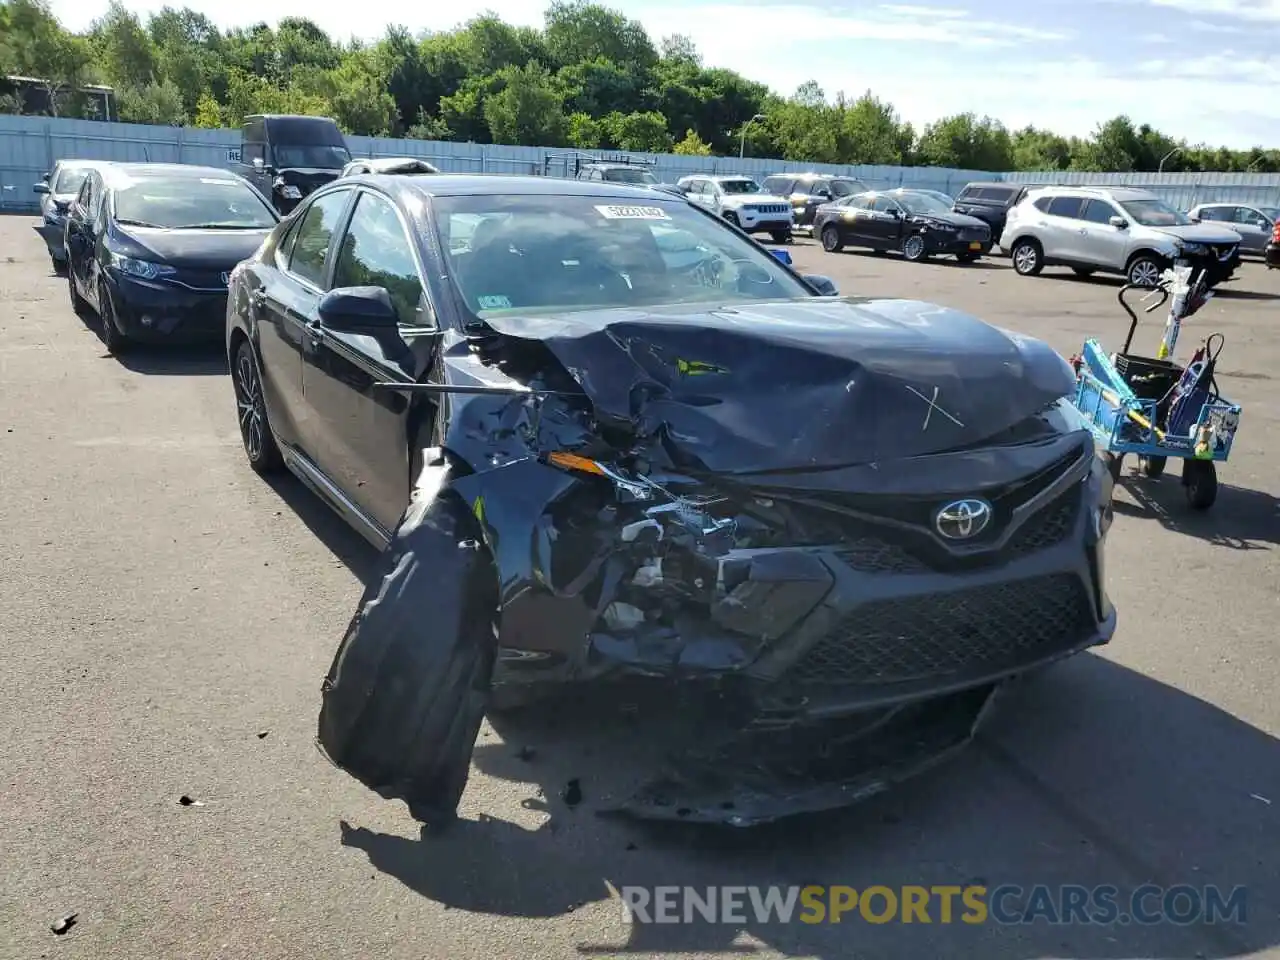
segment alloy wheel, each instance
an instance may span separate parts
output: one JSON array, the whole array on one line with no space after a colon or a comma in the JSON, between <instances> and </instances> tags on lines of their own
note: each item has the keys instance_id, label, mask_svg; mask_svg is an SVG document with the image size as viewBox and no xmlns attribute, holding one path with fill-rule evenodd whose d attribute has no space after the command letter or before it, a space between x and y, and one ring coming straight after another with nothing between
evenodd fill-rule
<instances>
[{"instance_id":1,"label":"alloy wheel","mask_svg":"<svg viewBox=\"0 0 1280 960\"><path fill-rule=\"evenodd\" d=\"M246 453L251 462L256 463L262 460L265 447L266 413L261 385L251 353L243 349L238 356L234 384L240 429Z\"/></svg>"},{"instance_id":2,"label":"alloy wheel","mask_svg":"<svg viewBox=\"0 0 1280 960\"><path fill-rule=\"evenodd\" d=\"M1016 271L1025 274L1034 270L1038 260L1037 250L1030 244L1024 244L1013 250L1013 258Z\"/></svg>"},{"instance_id":3,"label":"alloy wheel","mask_svg":"<svg viewBox=\"0 0 1280 960\"><path fill-rule=\"evenodd\" d=\"M1161 271L1160 266L1153 260L1146 257L1133 263L1129 272L1129 281L1136 285L1146 287L1154 287L1160 279Z\"/></svg>"},{"instance_id":4,"label":"alloy wheel","mask_svg":"<svg viewBox=\"0 0 1280 960\"><path fill-rule=\"evenodd\" d=\"M906 240L903 249L903 253L906 259L914 261L922 258L925 250L925 240L919 235L913 235Z\"/></svg>"}]
</instances>

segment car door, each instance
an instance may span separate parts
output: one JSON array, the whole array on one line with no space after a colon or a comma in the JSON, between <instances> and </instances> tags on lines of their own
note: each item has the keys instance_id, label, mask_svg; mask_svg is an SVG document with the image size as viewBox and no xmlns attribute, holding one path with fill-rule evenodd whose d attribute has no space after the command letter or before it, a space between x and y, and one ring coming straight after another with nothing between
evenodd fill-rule
<instances>
[{"instance_id":1,"label":"car door","mask_svg":"<svg viewBox=\"0 0 1280 960\"><path fill-rule=\"evenodd\" d=\"M1081 236L1078 259L1080 263L1094 266L1116 268L1125 265L1128 240L1127 230L1110 225L1110 219L1123 214L1107 200L1100 198L1089 198L1079 216L1079 229Z\"/></svg>"},{"instance_id":2,"label":"car door","mask_svg":"<svg viewBox=\"0 0 1280 960\"><path fill-rule=\"evenodd\" d=\"M90 173L85 179L78 194L70 206L65 227L65 244L67 249L69 278L83 297L87 291L86 282L86 262L92 255L92 247L89 240L91 229L86 222L91 220L89 210L93 195L94 174Z\"/></svg>"},{"instance_id":3,"label":"car door","mask_svg":"<svg viewBox=\"0 0 1280 960\"><path fill-rule=\"evenodd\" d=\"M1241 250L1254 253L1262 253L1271 236L1272 226L1271 221L1257 209L1249 206L1236 206L1233 211L1233 216L1226 226L1238 233L1242 236Z\"/></svg>"},{"instance_id":4,"label":"car door","mask_svg":"<svg viewBox=\"0 0 1280 960\"><path fill-rule=\"evenodd\" d=\"M435 315L428 300L417 248L407 221L388 196L361 188L335 255L330 289L374 285L387 289L397 310L400 332L377 336L332 330L321 325L312 330L304 349L303 396L317 426L317 463L348 499L387 534L394 530L409 500L411 477L408 416L410 403L406 395L372 387L375 382L415 380L416 368L430 363L420 344L435 342Z\"/></svg>"},{"instance_id":5,"label":"car door","mask_svg":"<svg viewBox=\"0 0 1280 960\"><path fill-rule=\"evenodd\" d=\"M1046 259L1086 263L1098 262L1085 252L1088 231L1080 217L1087 198L1069 195L1052 196L1046 212L1045 225L1041 232L1041 241Z\"/></svg>"},{"instance_id":6,"label":"car door","mask_svg":"<svg viewBox=\"0 0 1280 960\"><path fill-rule=\"evenodd\" d=\"M871 246L874 227L872 221L871 200L861 196L851 196L832 202L830 206L835 213L829 219L834 219L844 241L851 246Z\"/></svg>"},{"instance_id":7,"label":"car door","mask_svg":"<svg viewBox=\"0 0 1280 960\"><path fill-rule=\"evenodd\" d=\"M700 179L694 179L688 183L688 199L697 204L704 207L709 207L710 202L710 198L706 191L707 181Z\"/></svg>"},{"instance_id":8,"label":"car door","mask_svg":"<svg viewBox=\"0 0 1280 960\"><path fill-rule=\"evenodd\" d=\"M905 213L895 201L888 197L880 196L871 203L869 214L859 218L859 222L865 224L865 231L869 244L878 249L895 249L900 245L905 225Z\"/></svg>"},{"instance_id":9,"label":"car door","mask_svg":"<svg viewBox=\"0 0 1280 960\"><path fill-rule=\"evenodd\" d=\"M354 188L344 187L317 194L307 201L277 252L274 265L262 271L262 285L250 295L255 315L264 391L284 414L293 434L290 442L315 463L324 431L303 395L303 353L315 331L317 304L327 284L334 242L355 192Z\"/></svg>"}]
</instances>

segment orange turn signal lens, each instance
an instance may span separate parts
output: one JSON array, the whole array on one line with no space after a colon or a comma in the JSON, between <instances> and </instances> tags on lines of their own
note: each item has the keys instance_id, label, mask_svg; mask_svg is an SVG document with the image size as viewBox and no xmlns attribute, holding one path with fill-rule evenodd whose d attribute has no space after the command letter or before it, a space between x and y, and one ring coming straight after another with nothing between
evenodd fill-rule
<instances>
[{"instance_id":1,"label":"orange turn signal lens","mask_svg":"<svg viewBox=\"0 0 1280 960\"><path fill-rule=\"evenodd\" d=\"M548 455L548 460L551 464L567 470L574 470L604 476L605 474L601 467L593 460L571 453L556 450Z\"/></svg>"}]
</instances>

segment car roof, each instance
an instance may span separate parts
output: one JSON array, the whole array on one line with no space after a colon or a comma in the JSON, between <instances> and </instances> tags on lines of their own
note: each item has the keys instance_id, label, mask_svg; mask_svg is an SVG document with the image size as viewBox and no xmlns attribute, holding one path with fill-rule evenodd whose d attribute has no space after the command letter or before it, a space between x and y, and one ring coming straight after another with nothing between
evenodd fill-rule
<instances>
[{"instance_id":1,"label":"car roof","mask_svg":"<svg viewBox=\"0 0 1280 960\"><path fill-rule=\"evenodd\" d=\"M230 179L241 180L239 176L225 168L173 163L115 163L102 168L106 179L113 182L157 176L195 180L213 178L224 180Z\"/></svg>"},{"instance_id":2,"label":"car roof","mask_svg":"<svg viewBox=\"0 0 1280 960\"><path fill-rule=\"evenodd\" d=\"M1033 193L1038 197L1050 193L1065 196L1108 198L1118 201L1151 200L1160 199L1153 193L1142 189L1121 187L1040 185L1029 187L1029 193Z\"/></svg>"},{"instance_id":3,"label":"car roof","mask_svg":"<svg viewBox=\"0 0 1280 960\"><path fill-rule=\"evenodd\" d=\"M443 174L427 177L408 178L383 174L362 174L345 181L351 183L366 182L376 185L389 192L412 191L427 197L491 195L558 196L594 197L654 202L655 191L645 186L537 176L467 174Z\"/></svg>"},{"instance_id":4,"label":"car roof","mask_svg":"<svg viewBox=\"0 0 1280 960\"><path fill-rule=\"evenodd\" d=\"M113 161L94 160L70 158L62 158L54 162L54 167L77 167L89 169L96 169L111 165Z\"/></svg>"}]
</instances>

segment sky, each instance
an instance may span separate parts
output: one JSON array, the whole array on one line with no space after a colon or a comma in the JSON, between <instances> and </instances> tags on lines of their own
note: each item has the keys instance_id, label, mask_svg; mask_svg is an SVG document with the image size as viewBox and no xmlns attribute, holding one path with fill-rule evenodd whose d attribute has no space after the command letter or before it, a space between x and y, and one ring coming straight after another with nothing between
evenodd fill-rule
<instances>
[{"instance_id":1,"label":"sky","mask_svg":"<svg viewBox=\"0 0 1280 960\"><path fill-rule=\"evenodd\" d=\"M855 97L868 89L894 104L903 119L919 125L962 111L990 115L1013 129L1032 124L1066 135L1088 136L1100 122L1122 113L1180 139L1239 148L1280 145L1280 0L923 0L880 4L871 0L831 0L825 5L795 0L606 0L605 4L643 23L655 41L678 32L692 37L708 66L729 68L787 95L807 80L816 80L830 98L840 91ZM542 25L542 0L456 0L439 6L395 0L361 8L354 18L352 3L328 0L169 0L171 5L195 8L224 28L290 16L309 17L334 38L377 38L391 22L414 30L446 30L489 10L513 25ZM52 0L53 10L66 27L81 31L106 10L108 0ZM142 16L162 8L165 0L125 0L125 5Z\"/></svg>"}]
</instances>

